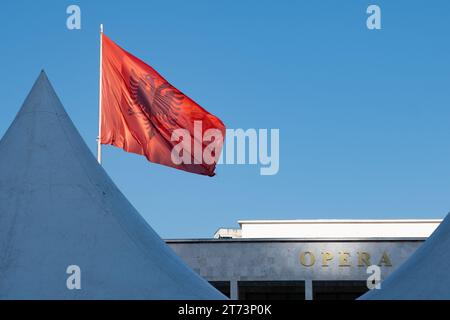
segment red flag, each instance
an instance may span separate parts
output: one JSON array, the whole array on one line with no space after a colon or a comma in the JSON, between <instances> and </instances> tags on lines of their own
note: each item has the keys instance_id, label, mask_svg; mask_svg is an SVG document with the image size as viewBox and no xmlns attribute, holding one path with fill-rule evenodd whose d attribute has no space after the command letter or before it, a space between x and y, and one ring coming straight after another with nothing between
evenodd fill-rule
<instances>
[{"instance_id":1,"label":"red flag","mask_svg":"<svg viewBox=\"0 0 450 320\"><path fill-rule=\"evenodd\" d=\"M216 164L221 151L225 134L225 127L221 120L208 112L190 98L174 87L150 66L124 50L102 33L102 100L101 133L100 142L121 148L128 152L145 155L149 161L194 173L213 176Z\"/></svg>"}]
</instances>

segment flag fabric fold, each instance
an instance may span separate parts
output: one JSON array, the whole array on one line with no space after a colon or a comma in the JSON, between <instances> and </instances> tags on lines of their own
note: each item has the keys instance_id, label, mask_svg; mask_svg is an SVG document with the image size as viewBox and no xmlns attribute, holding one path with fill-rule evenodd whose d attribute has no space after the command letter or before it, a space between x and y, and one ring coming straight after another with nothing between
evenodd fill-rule
<instances>
[{"instance_id":1,"label":"flag fabric fold","mask_svg":"<svg viewBox=\"0 0 450 320\"><path fill-rule=\"evenodd\" d=\"M151 162L198 174L213 176L222 147L225 134L225 127L221 120L207 111L172 85L150 66L121 48L108 37L102 33L102 76L101 130L100 143L112 145L123 149L128 152L144 155Z\"/></svg>"}]
</instances>

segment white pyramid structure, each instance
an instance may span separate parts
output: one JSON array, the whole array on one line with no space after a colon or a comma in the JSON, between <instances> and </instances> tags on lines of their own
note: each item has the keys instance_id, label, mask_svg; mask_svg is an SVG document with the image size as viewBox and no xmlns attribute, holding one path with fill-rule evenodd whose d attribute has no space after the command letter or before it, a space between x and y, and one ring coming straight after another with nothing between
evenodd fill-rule
<instances>
[{"instance_id":1,"label":"white pyramid structure","mask_svg":"<svg viewBox=\"0 0 450 320\"><path fill-rule=\"evenodd\" d=\"M14 121L0 142L0 299L222 299L226 298L206 281L189 269L152 229L118 189L98 163L72 123L48 80L42 71ZM80 266L81 289L68 289L67 280L71 275L65 272L70 265Z\"/></svg>"},{"instance_id":2,"label":"white pyramid structure","mask_svg":"<svg viewBox=\"0 0 450 320\"><path fill-rule=\"evenodd\" d=\"M416 250L410 258L381 283L381 290L372 290L359 298L362 300L423 300L427 299L440 300L446 300L450 299L450 215L448 215L440 225L428 239Z\"/></svg>"}]
</instances>

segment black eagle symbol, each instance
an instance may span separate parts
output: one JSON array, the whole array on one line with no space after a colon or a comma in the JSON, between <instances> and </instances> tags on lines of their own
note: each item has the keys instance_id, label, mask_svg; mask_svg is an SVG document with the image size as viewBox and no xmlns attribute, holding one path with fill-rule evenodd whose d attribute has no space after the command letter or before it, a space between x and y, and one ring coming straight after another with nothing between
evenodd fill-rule
<instances>
[{"instance_id":1,"label":"black eagle symbol","mask_svg":"<svg viewBox=\"0 0 450 320\"><path fill-rule=\"evenodd\" d=\"M138 76L133 69L131 71L130 82L131 96L133 103L139 107L139 112L129 108L129 115L140 115L144 116L144 120L148 128L150 139L155 135L155 130L165 130L162 128L166 128L171 131L178 127L177 122L178 113L180 110L180 106L183 101L184 95L167 81L156 87L154 76L146 73L143 78Z\"/></svg>"}]
</instances>

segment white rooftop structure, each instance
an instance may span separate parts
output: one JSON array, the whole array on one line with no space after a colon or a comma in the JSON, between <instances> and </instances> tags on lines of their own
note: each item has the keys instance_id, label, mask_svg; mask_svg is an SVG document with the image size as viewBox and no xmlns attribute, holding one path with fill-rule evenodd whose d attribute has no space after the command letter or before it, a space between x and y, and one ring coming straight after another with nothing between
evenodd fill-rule
<instances>
[{"instance_id":1,"label":"white rooftop structure","mask_svg":"<svg viewBox=\"0 0 450 320\"><path fill-rule=\"evenodd\" d=\"M42 72L8 131L0 142L0 299L226 299L223 295L185 265L181 260L161 239L121 193L98 163L70 120L44 73ZM81 289L69 290L66 284L68 276L66 270L71 264L81 268Z\"/></svg>"},{"instance_id":2,"label":"white rooftop structure","mask_svg":"<svg viewBox=\"0 0 450 320\"><path fill-rule=\"evenodd\" d=\"M360 239L369 238L427 238L439 225L442 221L441 219L391 220L319 220L239 220L240 229L219 229L213 237L218 238L268 239L347 239L356 238Z\"/></svg>"}]
</instances>

